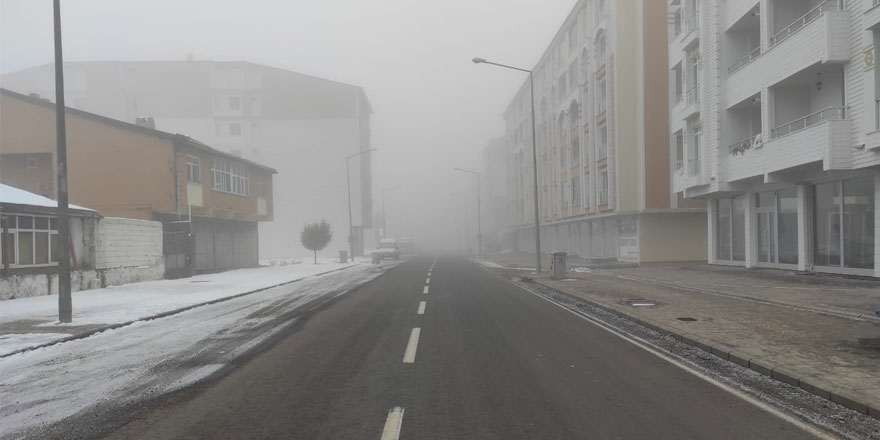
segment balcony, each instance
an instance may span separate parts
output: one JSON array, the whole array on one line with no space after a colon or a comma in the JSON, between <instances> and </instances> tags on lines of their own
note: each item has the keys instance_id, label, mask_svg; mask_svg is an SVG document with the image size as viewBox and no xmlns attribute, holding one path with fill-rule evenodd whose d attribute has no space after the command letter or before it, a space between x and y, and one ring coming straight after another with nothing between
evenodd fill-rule
<instances>
[{"instance_id":1,"label":"balcony","mask_svg":"<svg viewBox=\"0 0 880 440\"><path fill-rule=\"evenodd\" d=\"M739 70L750 63L761 55L761 47L759 46L750 51L747 55L742 58L728 68L728 74L731 74Z\"/></svg>"},{"instance_id":2,"label":"balcony","mask_svg":"<svg viewBox=\"0 0 880 440\"><path fill-rule=\"evenodd\" d=\"M753 148L745 154L728 156L726 161L727 181L731 182L817 162L822 163L824 170L848 168L851 157L851 121L845 119L846 113L843 107L831 107L782 125L771 130L771 140L763 144L763 148Z\"/></svg>"},{"instance_id":3,"label":"balcony","mask_svg":"<svg viewBox=\"0 0 880 440\"><path fill-rule=\"evenodd\" d=\"M700 94L701 89L699 81L687 89L685 94L686 96L686 103L679 116L680 118L685 119L689 118L699 113L700 113L700 103L701 99Z\"/></svg>"},{"instance_id":4,"label":"balcony","mask_svg":"<svg viewBox=\"0 0 880 440\"><path fill-rule=\"evenodd\" d=\"M865 28L867 30L872 30L877 29L880 25L880 0L873 0L870 7L866 9L863 19Z\"/></svg>"},{"instance_id":5,"label":"balcony","mask_svg":"<svg viewBox=\"0 0 880 440\"><path fill-rule=\"evenodd\" d=\"M743 155L750 150L760 148L762 145L761 141L760 132L746 139L736 142L728 147L729 153L734 156Z\"/></svg>"},{"instance_id":6,"label":"balcony","mask_svg":"<svg viewBox=\"0 0 880 440\"><path fill-rule=\"evenodd\" d=\"M732 106L759 92L762 88L779 82L816 64L848 62L850 56L849 27L849 13L841 9L842 5L841 0L828 0L814 8L774 35L771 39L770 47L762 54L750 54L750 60L731 72L727 82L727 104Z\"/></svg>"}]
</instances>

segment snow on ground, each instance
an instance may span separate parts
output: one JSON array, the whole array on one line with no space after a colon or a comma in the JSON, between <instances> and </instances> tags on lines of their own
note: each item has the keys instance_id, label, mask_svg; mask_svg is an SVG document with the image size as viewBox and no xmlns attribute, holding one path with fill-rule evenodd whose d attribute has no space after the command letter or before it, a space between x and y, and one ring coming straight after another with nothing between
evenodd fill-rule
<instances>
[{"instance_id":1,"label":"snow on ground","mask_svg":"<svg viewBox=\"0 0 880 440\"><path fill-rule=\"evenodd\" d=\"M73 325L116 324L130 322L174 310L288 282L357 265L357 263L340 264L327 259L319 260L319 264L306 263L244 269L180 279L151 281L77 292L73 292ZM0 326L21 320L46 321L43 326L52 328L60 325L57 321L57 295L23 298L4 301L0 307ZM6 334L0 340L0 354L5 354L29 346L35 346L70 335L62 333L40 333L38 337L32 333Z\"/></svg>"},{"instance_id":2,"label":"snow on ground","mask_svg":"<svg viewBox=\"0 0 880 440\"><path fill-rule=\"evenodd\" d=\"M3 396L0 408L0 438L27 435L39 437L39 429L73 415L89 417L95 414L106 416L120 406L130 405L191 384L225 367L234 359L295 322L303 306L330 299L379 276L389 265L361 265L340 272L323 275L154 320L138 322L88 337L13 355L0 359L0 386ZM271 283L272 271L252 271L247 278L238 273L230 278L251 286Z\"/></svg>"}]
</instances>

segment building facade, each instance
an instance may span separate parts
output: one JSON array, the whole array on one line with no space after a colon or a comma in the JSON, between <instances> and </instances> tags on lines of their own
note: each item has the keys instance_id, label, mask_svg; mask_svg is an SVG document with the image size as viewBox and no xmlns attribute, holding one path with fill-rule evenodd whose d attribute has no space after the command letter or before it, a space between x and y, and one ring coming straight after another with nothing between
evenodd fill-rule
<instances>
[{"instance_id":1,"label":"building facade","mask_svg":"<svg viewBox=\"0 0 880 440\"><path fill-rule=\"evenodd\" d=\"M166 275L177 276L258 265L258 222L272 220L273 169L220 151L182 135L169 133L116 120L79 110L67 108L68 185L70 202L96 210L105 216L157 221L162 223L164 238L163 247ZM55 154L55 104L46 100L0 89L0 182L54 198Z\"/></svg>"},{"instance_id":2,"label":"building facade","mask_svg":"<svg viewBox=\"0 0 880 440\"><path fill-rule=\"evenodd\" d=\"M290 231L325 217L336 232L327 249L332 251L348 249L347 234L349 224L346 177L346 157L370 148L370 105L362 88L267 66L244 62L183 61L105 62L65 62L65 101L71 107L132 123L139 117L152 117L158 129L169 133L182 133L232 155L271 165L280 171L275 184L284 190L276 194L273 221L260 223L260 252L263 258L296 256L308 251L302 247L298 234ZM372 244L372 187L371 160L369 154L351 159L351 198L356 252ZM3 87L25 94L34 93L44 96L54 96L54 66L50 64L3 75L0 80Z\"/></svg>"},{"instance_id":3,"label":"building facade","mask_svg":"<svg viewBox=\"0 0 880 440\"><path fill-rule=\"evenodd\" d=\"M584 257L615 259L638 262L700 260L706 256L704 205L684 200L672 192L668 139L667 70L667 10L663 2L582 0L577 3L534 69L539 205L543 251L561 250ZM512 229L516 234L517 249L527 251L534 248L534 209L530 91L527 79L505 113L507 133Z\"/></svg>"},{"instance_id":4,"label":"building facade","mask_svg":"<svg viewBox=\"0 0 880 440\"><path fill-rule=\"evenodd\" d=\"M709 263L880 276L877 212L880 201L880 73L874 59L874 45L880 35L880 8L875 0L669 0L670 151L675 160L674 189L688 198L705 202L708 213L708 259Z\"/></svg>"}]
</instances>

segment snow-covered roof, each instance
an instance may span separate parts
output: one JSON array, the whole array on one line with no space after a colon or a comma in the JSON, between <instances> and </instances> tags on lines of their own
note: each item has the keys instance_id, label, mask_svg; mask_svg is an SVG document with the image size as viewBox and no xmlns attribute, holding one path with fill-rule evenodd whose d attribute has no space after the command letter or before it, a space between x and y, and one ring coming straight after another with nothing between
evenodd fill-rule
<instances>
[{"instance_id":1,"label":"snow-covered roof","mask_svg":"<svg viewBox=\"0 0 880 440\"><path fill-rule=\"evenodd\" d=\"M40 195L4 184L0 184L0 203L9 204L14 204L40 207L51 208L57 208L57 201ZM95 212L94 210L69 203L69 208L78 210Z\"/></svg>"}]
</instances>

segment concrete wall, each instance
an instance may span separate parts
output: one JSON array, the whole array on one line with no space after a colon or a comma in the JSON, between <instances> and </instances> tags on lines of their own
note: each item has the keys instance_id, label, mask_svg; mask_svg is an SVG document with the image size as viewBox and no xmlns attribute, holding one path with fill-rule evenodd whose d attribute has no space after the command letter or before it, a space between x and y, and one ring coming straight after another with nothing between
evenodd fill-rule
<instances>
[{"instance_id":1,"label":"concrete wall","mask_svg":"<svg viewBox=\"0 0 880 440\"><path fill-rule=\"evenodd\" d=\"M120 218L105 218L99 221L95 252L95 267L101 279L101 287L151 280L162 279L164 275L163 242L163 233L162 224L158 222Z\"/></svg>"}]
</instances>

